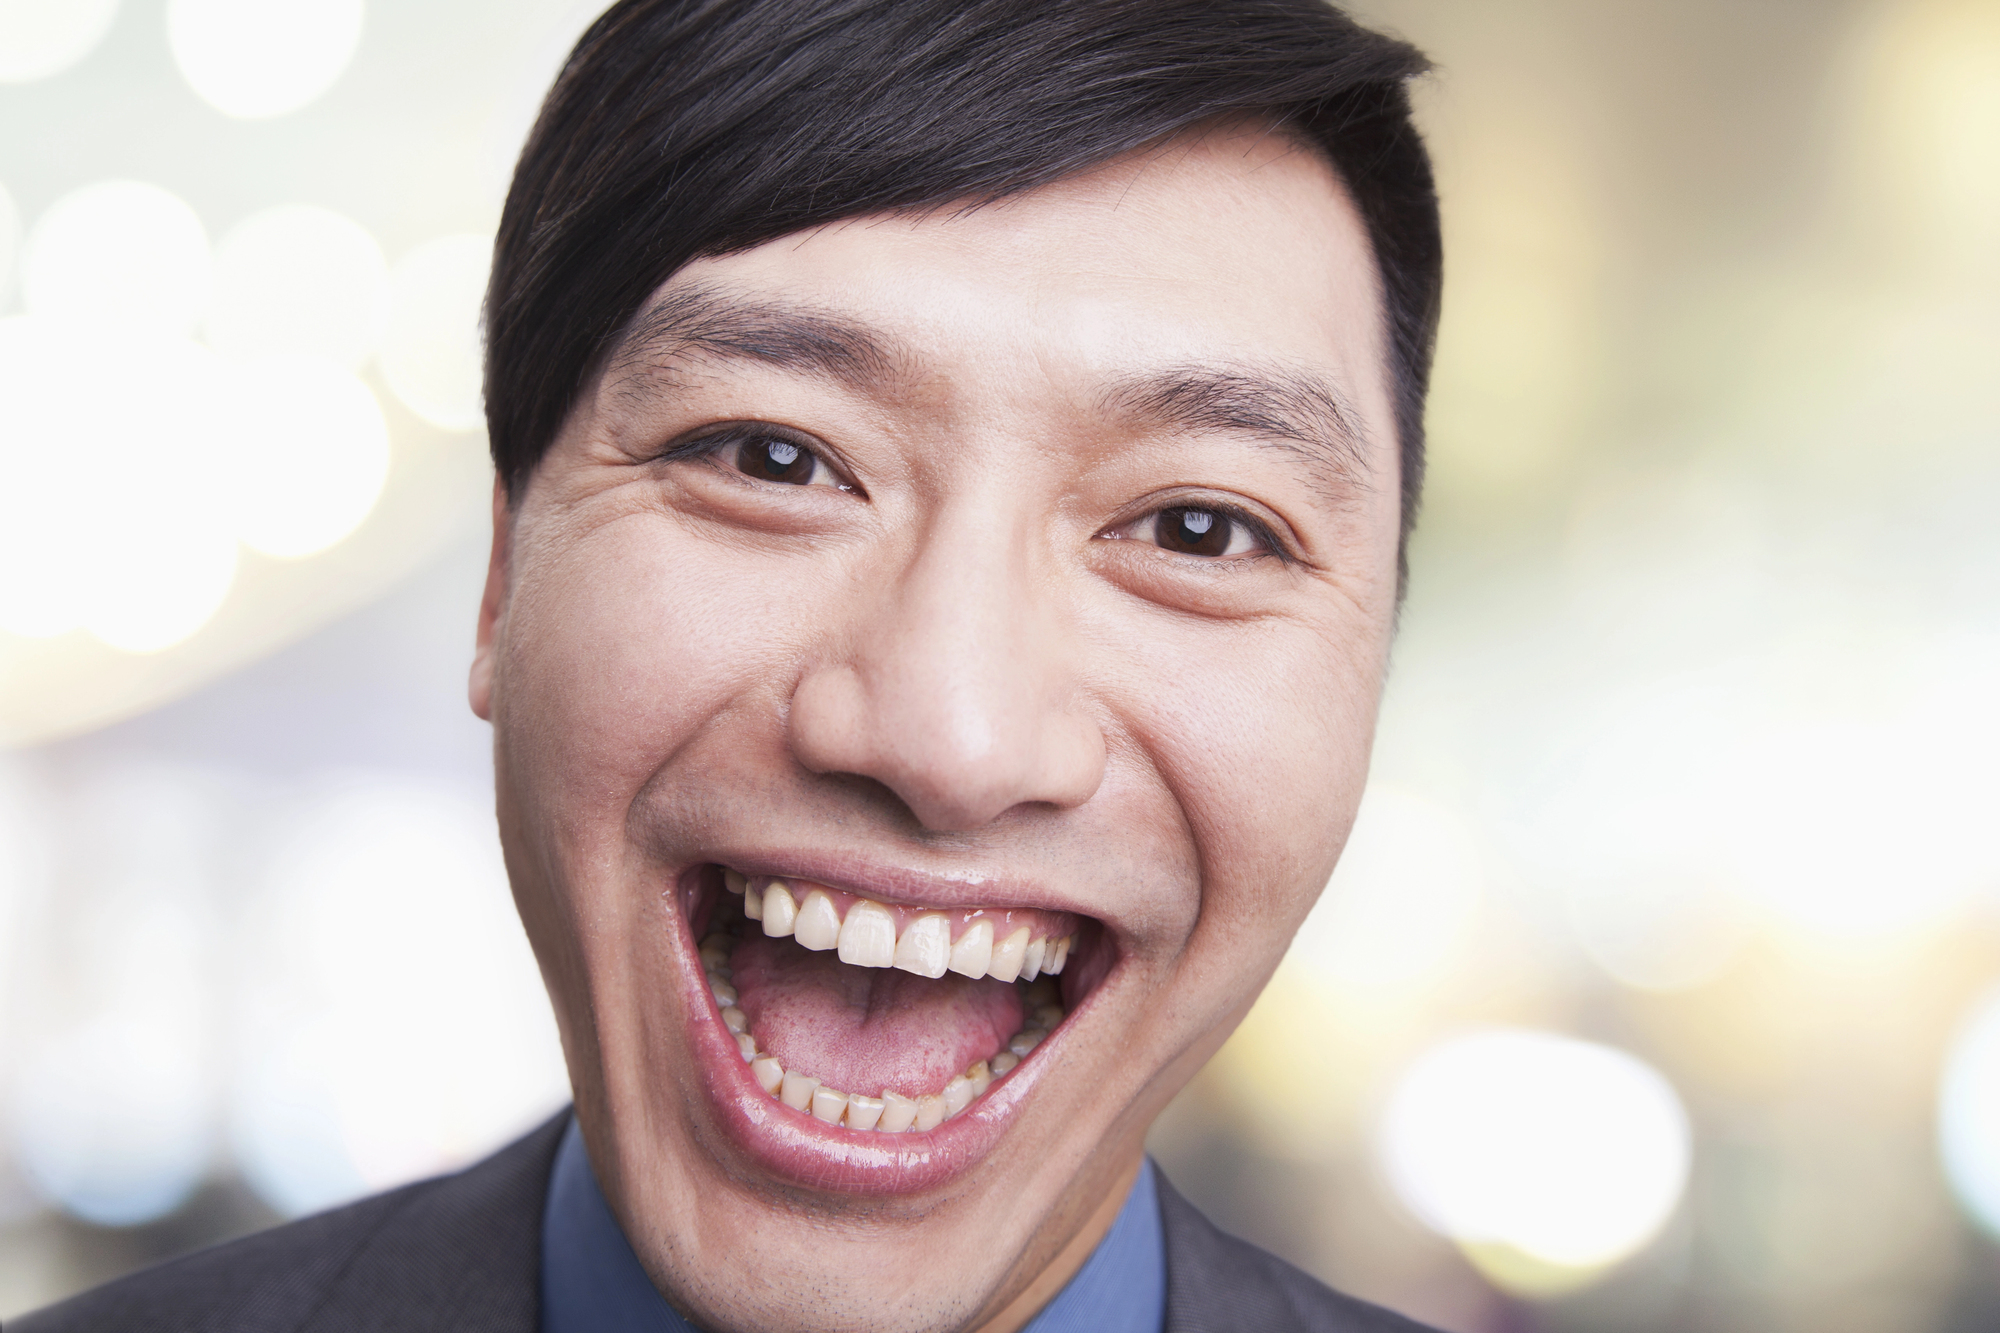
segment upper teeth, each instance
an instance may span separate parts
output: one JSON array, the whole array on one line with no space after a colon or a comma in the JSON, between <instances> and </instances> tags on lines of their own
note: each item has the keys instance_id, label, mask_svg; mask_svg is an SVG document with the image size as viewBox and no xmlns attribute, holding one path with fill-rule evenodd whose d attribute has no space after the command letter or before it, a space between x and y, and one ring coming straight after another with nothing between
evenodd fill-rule
<instances>
[{"instance_id":1,"label":"upper teeth","mask_svg":"<svg viewBox=\"0 0 2000 1333\"><path fill-rule=\"evenodd\" d=\"M791 936L804 948L823 951L836 948L841 961L867 967L894 967L932 979L951 971L970 977L990 976L1007 982L1062 972L1073 940L1072 935L1032 937L1030 926L1019 926L997 941L992 921L980 918L969 923L954 942L950 915L939 912L919 913L897 933L895 914L886 905L865 899L854 900L843 918L832 895L820 888L799 889L782 879L752 881L732 869L723 876L730 892L744 895L744 916L760 922L767 937Z\"/></svg>"}]
</instances>

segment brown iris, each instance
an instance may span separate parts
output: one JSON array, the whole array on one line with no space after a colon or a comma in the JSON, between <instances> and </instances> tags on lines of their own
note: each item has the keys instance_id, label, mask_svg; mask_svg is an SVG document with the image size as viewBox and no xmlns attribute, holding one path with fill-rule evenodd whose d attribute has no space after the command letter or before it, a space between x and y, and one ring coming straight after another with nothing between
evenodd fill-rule
<instances>
[{"instance_id":1,"label":"brown iris","mask_svg":"<svg viewBox=\"0 0 2000 1333\"><path fill-rule=\"evenodd\" d=\"M1205 556L1218 556L1226 553L1231 543L1234 525L1226 514L1212 510L1192 508L1171 508L1160 511L1155 520L1155 541L1164 549L1181 553Z\"/></svg>"},{"instance_id":2,"label":"brown iris","mask_svg":"<svg viewBox=\"0 0 2000 1333\"><path fill-rule=\"evenodd\" d=\"M735 462L740 471L755 478L788 484L803 485L810 484L815 474L818 460L810 450L792 441L777 436L759 435L745 439L737 448Z\"/></svg>"}]
</instances>

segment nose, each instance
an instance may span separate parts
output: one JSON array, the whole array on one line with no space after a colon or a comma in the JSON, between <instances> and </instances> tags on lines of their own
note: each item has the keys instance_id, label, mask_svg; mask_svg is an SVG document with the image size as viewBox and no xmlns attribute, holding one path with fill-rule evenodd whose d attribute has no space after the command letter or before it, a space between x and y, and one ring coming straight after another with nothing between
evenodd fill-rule
<instances>
[{"instance_id":1,"label":"nose","mask_svg":"<svg viewBox=\"0 0 2000 1333\"><path fill-rule=\"evenodd\" d=\"M1055 593L1037 575L1020 544L997 558L989 543L935 531L897 575L857 592L858 613L843 624L843 646L807 669L794 690L788 725L793 754L812 772L866 776L891 790L926 829L939 832L976 830L1024 803L1071 809L1091 798L1103 778L1106 745L1101 728L1083 707L1073 635L1062 626Z\"/></svg>"}]
</instances>

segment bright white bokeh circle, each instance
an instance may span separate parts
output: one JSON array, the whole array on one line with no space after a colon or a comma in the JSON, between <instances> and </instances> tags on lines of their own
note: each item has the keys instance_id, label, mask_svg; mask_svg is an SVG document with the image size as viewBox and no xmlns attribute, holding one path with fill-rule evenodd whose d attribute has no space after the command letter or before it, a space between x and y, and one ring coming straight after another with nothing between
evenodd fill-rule
<instances>
[{"instance_id":1,"label":"bright white bokeh circle","mask_svg":"<svg viewBox=\"0 0 2000 1333\"><path fill-rule=\"evenodd\" d=\"M125 652L155 652L184 640L210 619L232 586L237 541L225 505L228 431L219 427L237 411L225 366L214 353L184 340L108 332L28 315L0 322L0 463L10 482L0 489L0 629L39 638L81 628Z\"/></svg>"},{"instance_id":2,"label":"bright white bokeh circle","mask_svg":"<svg viewBox=\"0 0 2000 1333\"><path fill-rule=\"evenodd\" d=\"M109 30L117 12L118 0L0 0L0 83L29 82L57 75L76 64L96 48Z\"/></svg>"},{"instance_id":3,"label":"bright white bokeh circle","mask_svg":"<svg viewBox=\"0 0 2000 1333\"><path fill-rule=\"evenodd\" d=\"M36 1041L12 1081L13 1148L34 1188L67 1211L101 1226L130 1226L162 1216L176 1209L203 1179L214 1147L214 1089L205 949L206 924L189 903L177 900L171 871L118 902L99 901L77 921L80 949L70 981L104 1007L94 1017Z\"/></svg>"},{"instance_id":4,"label":"bright white bokeh circle","mask_svg":"<svg viewBox=\"0 0 2000 1333\"><path fill-rule=\"evenodd\" d=\"M1734 869L1755 899L1784 919L1822 936L1868 939L1946 919L1985 885L2000 879L2000 857L1988 832L1997 785L1989 752L1969 744L1962 725L1920 726L1911 720L1836 719L1768 729L1744 745L1732 768L1739 799L1719 815Z\"/></svg>"},{"instance_id":5,"label":"bright white bokeh circle","mask_svg":"<svg viewBox=\"0 0 2000 1333\"><path fill-rule=\"evenodd\" d=\"M388 266L378 243L362 226L336 211L295 203L262 210L232 227L216 247L213 294L204 329L208 345L231 356L314 355L359 371L374 351L388 314Z\"/></svg>"},{"instance_id":6,"label":"bright white bokeh circle","mask_svg":"<svg viewBox=\"0 0 2000 1333\"><path fill-rule=\"evenodd\" d=\"M1955 1037L1944 1064L1939 1092L1938 1115L1940 1150L1946 1175L1957 1198L1971 1217L1990 1234L2000 1239L2000 988L1994 988L1975 1004Z\"/></svg>"},{"instance_id":7,"label":"bright white bokeh circle","mask_svg":"<svg viewBox=\"0 0 2000 1333\"><path fill-rule=\"evenodd\" d=\"M147 183L119 180L87 185L60 198L40 217L26 239L21 275L28 314L90 325L110 334L136 331L178 337L191 333L208 302L212 264L205 230L192 208L172 193Z\"/></svg>"},{"instance_id":8,"label":"bright white bokeh circle","mask_svg":"<svg viewBox=\"0 0 2000 1333\"><path fill-rule=\"evenodd\" d=\"M231 1137L238 1163L259 1195L287 1214L307 1211L475 1160L563 1104L568 1086L545 992L513 907L490 806L467 793L390 777L358 776L304 799L283 819L244 940L250 1058L239 1072L232 1098Z\"/></svg>"},{"instance_id":9,"label":"bright white bokeh circle","mask_svg":"<svg viewBox=\"0 0 2000 1333\"><path fill-rule=\"evenodd\" d=\"M381 370L398 399L422 420L445 431L471 431L482 426L482 362L479 321L492 252L491 237L461 234L436 238L417 247L394 266L391 317L380 355Z\"/></svg>"},{"instance_id":10,"label":"bright white bokeh circle","mask_svg":"<svg viewBox=\"0 0 2000 1333\"><path fill-rule=\"evenodd\" d=\"M1399 1197L1428 1226L1451 1239L1474 1244L1504 1244L1550 1264L1586 1269L1604 1266L1635 1252L1659 1231L1684 1192L1690 1166L1691 1132L1685 1111L1668 1081L1640 1060L1612 1048L1542 1032L1503 1029L1478 1032L1447 1040L1421 1055L1402 1075L1384 1109L1378 1133L1382 1166Z\"/></svg>"},{"instance_id":11,"label":"bright white bokeh circle","mask_svg":"<svg viewBox=\"0 0 2000 1333\"><path fill-rule=\"evenodd\" d=\"M194 91L223 114L246 119L268 118L298 110L321 96L336 82L352 60L361 38L364 12L363 0L170 0L167 9L168 39L176 63Z\"/></svg>"},{"instance_id":12,"label":"bright white bokeh circle","mask_svg":"<svg viewBox=\"0 0 2000 1333\"><path fill-rule=\"evenodd\" d=\"M209 1161L213 1141L209 1091L202 1079L195 1034L183 1023L131 1011L103 1018L46 1044L19 1071L12 1109L13 1150L36 1190L72 1214L101 1226L131 1226L169 1214L198 1187Z\"/></svg>"},{"instance_id":13,"label":"bright white bokeh circle","mask_svg":"<svg viewBox=\"0 0 2000 1333\"><path fill-rule=\"evenodd\" d=\"M1676 866L1659 873L1607 873L1595 878L1577 877L1565 898L1571 925L1584 952L1608 974L1634 989L1666 992L1693 989L1715 980L1738 955L1750 932L1748 916L1739 900L1717 876Z\"/></svg>"},{"instance_id":14,"label":"bright white bokeh circle","mask_svg":"<svg viewBox=\"0 0 2000 1333\"><path fill-rule=\"evenodd\" d=\"M1371 989L1417 985L1437 978L1467 936L1481 902L1486 877L1480 845L1462 819L1435 801L1391 785L1373 783L1365 794L1348 841L1326 891L1299 930L1290 956L1310 977L1339 987Z\"/></svg>"},{"instance_id":15,"label":"bright white bokeh circle","mask_svg":"<svg viewBox=\"0 0 2000 1333\"><path fill-rule=\"evenodd\" d=\"M372 391L351 372L327 360L304 355L257 358L231 368L237 437L224 472L233 503L230 526L247 547L285 560L314 554L344 540L368 516L384 488L390 465L390 435Z\"/></svg>"}]
</instances>

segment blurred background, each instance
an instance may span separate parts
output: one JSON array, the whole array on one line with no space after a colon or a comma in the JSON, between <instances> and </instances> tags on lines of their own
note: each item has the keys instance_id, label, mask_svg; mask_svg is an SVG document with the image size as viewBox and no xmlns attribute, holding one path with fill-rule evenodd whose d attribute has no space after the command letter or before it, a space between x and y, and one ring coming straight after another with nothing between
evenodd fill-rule
<instances>
[{"instance_id":1,"label":"blurred background","mask_svg":"<svg viewBox=\"0 0 2000 1333\"><path fill-rule=\"evenodd\" d=\"M1155 1131L1159 1160L1216 1219L1343 1287L1460 1333L1605 1330L1956 1333L2000 1327L2000 345L2000 0L1373 0L1358 12L1430 50L1441 68L1419 95L1445 195L1450 274L1432 417L1432 473L1372 783L1348 856L1261 1005ZM0 1319L142 1264L481 1156L566 1100L547 1004L509 902L492 829L488 735L463 702L490 486L478 409L476 303L507 174L540 94L595 6L529 0L0 0Z\"/></svg>"}]
</instances>

